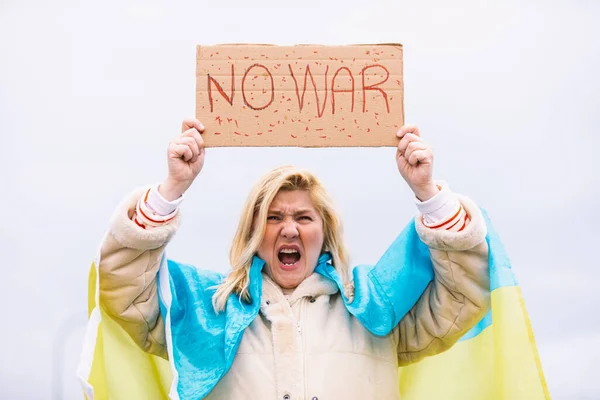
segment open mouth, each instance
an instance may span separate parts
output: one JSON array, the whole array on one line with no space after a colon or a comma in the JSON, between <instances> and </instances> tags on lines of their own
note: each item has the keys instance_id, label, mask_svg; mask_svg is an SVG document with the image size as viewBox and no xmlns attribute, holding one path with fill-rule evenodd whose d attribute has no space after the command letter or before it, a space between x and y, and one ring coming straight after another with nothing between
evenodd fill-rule
<instances>
[{"instance_id":1,"label":"open mouth","mask_svg":"<svg viewBox=\"0 0 600 400\"><path fill-rule=\"evenodd\" d=\"M285 266L289 267L294 265L300 260L301 256L297 248L281 248L278 253L278 258L281 263Z\"/></svg>"}]
</instances>

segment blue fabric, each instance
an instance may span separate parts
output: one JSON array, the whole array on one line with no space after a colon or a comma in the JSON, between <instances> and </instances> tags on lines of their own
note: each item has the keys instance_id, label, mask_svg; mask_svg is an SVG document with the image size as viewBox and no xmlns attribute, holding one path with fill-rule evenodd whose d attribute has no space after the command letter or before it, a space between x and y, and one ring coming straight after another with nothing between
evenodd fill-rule
<instances>
[{"instance_id":1,"label":"blue fabric","mask_svg":"<svg viewBox=\"0 0 600 400\"><path fill-rule=\"evenodd\" d=\"M329 263L319 263L315 271L336 282L342 294L344 302L349 312L355 316L371 333L382 336L388 334L417 301L433 277L433 268L427 247L417 236L414 219L403 231L374 266L360 265L353 269L353 280L355 288L353 301L348 304L348 299L344 296L343 283L334 267Z\"/></svg>"},{"instance_id":2,"label":"blue fabric","mask_svg":"<svg viewBox=\"0 0 600 400\"><path fill-rule=\"evenodd\" d=\"M490 309L482 319L472 328L459 339L459 342L467 340L477 336L485 329L492 324L492 310Z\"/></svg>"},{"instance_id":3,"label":"blue fabric","mask_svg":"<svg viewBox=\"0 0 600 400\"><path fill-rule=\"evenodd\" d=\"M504 287L517 286L518 284L512 270L511 263L497 233L493 228L490 218L486 211L482 209L482 213L488 229L486 240L489 248L490 289L490 292L499 288ZM492 324L492 312L491 308L481 321L467 332L459 341L462 341L470 339L478 335L486 328Z\"/></svg>"},{"instance_id":4,"label":"blue fabric","mask_svg":"<svg viewBox=\"0 0 600 400\"><path fill-rule=\"evenodd\" d=\"M484 209L482 211L488 230L486 239L489 246L489 250L490 284L490 290L492 291L498 288L508 286L519 286L515 276L512 271L511 262L497 233L493 228L490 217Z\"/></svg>"},{"instance_id":5,"label":"blue fabric","mask_svg":"<svg viewBox=\"0 0 600 400\"><path fill-rule=\"evenodd\" d=\"M223 280L224 275L212 271L200 270L192 266L168 260L169 282L172 297L169 315L173 348L171 356L178 374L177 391L181 399L199 399L207 395L231 366L244 331L258 314L262 289L261 271L265 262L256 256L251 266L249 291L252 299L251 303L245 303L235 296L229 296L225 312L216 314L212 305L212 297L216 290L216 286ZM161 300L161 310L165 321L167 310ZM164 283L159 281L159 285Z\"/></svg>"},{"instance_id":6,"label":"blue fabric","mask_svg":"<svg viewBox=\"0 0 600 400\"><path fill-rule=\"evenodd\" d=\"M161 299L161 310L166 321L166 312L170 311L170 323L173 348L172 357L178 374L177 391L181 399L198 399L207 395L230 368L245 329L250 325L259 312L262 290L261 272L265 262L256 256L251 266L249 291L252 299L249 305L233 295L228 299L226 311L217 315L213 310L212 298L217 286L223 279L224 275L168 260L169 284L172 295L171 307L167 310ZM427 247L417 236L414 220L403 231L374 266L359 265L353 269L355 292L353 300L350 304L344 294L343 282L331 263L331 256L327 252L319 258L316 272L336 282L348 310L374 335L386 335L393 329L417 301L433 277L433 268ZM490 246L490 258L498 267L492 275L492 282L508 283L501 271L510 265L502 247L486 215L488 226L488 242ZM491 323L491 319L487 315L470 334L475 335ZM499 274L500 278L494 280L494 274ZM168 284L159 280L159 285Z\"/></svg>"}]
</instances>

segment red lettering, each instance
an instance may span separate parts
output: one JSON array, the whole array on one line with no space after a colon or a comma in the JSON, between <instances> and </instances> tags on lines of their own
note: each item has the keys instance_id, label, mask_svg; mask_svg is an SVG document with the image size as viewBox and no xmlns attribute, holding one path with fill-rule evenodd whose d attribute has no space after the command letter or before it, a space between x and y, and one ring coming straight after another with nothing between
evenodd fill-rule
<instances>
[{"instance_id":1,"label":"red lettering","mask_svg":"<svg viewBox=\"0 0 600 400\"><path fill-rule=\"evenodd\" d=\"M387 97L387 93L382 89L376 86L384 83L388 80L389 76L389 72L384 66L377 64L373 65L369 65L363 68L361 72L362 77L363 95L363 112L366 112L366 90L373 90L381 92L385 100L386 104L386 108L388 113L390 112L389 105ZM377 83L366 86L365 83L365 71L371 68L375 68L379 67L384 70L386 74L385 78L381 81Z\"/></svg>"},{"instance_id":2,"label":"red lettering","mask_svg":"<svg viewBox=\"0 0 600 400\"><path fill-rule=\"evenodd\" d=\"M263 65L259 64L254 64L249 67L246 71L242 80L242 92L244 103L249 107L254 110L263 110L270 106L273 103L275 94L274 93L274 82L273 77L267 67ZM249 73L253 68L263 68L267 73L270 78L271 86L271 98L264 106L260 107L256 107L250 104L247 100L244 87L245 87L245 82L247 77Z\"/></svg>"},{"instance_id":3,"label":"red lettering","mask_svg":"<svg viewBox=\"0 0 600 400\"><path fill-rule=\"evenodd\" d=\"M232 63L231 68L231 93L229 97L225 92L222 87L214 78L207 74L208 82L208 94L211 112L213 112L213 108L212 85L213 84L215 85L217 90L230 105L233 105L234 93L235 93L234 76L234 66Z\"/></svg>"},{"instance_id":4,"label":"red lettering","mask_svg":"<svg viewBox=\"0 0 600 400\"><path fill-rule=\"evenodd\" d=\"M312 83L316 99L317 115L321 118L324 112L327 98L327 75L329 66L327 66L324 77L325 83L325 96L324 101L322 107L320 107L319 102L319 97L317 87L315 81L311 72L310 71L310 66L307 64L305 72L304 82L304 86L302 96L300 96L299 91L298 84L293 71L290 63L288 65L292 79L293 78L294 82L300 111L302 111L304 104L304 97L306 92L308 75L310 75L311 83Z\"/></svg>"},{"instance_id":5,"label":"red lettering","mask_svg":"<svg viewBox=\"0 0 600 400\"><path fill-rule=\"evenodd\" d=\"M354 112L355 95L354 91L355 87L355 83L354 78L348 67L342 67L337 70L332 79L332 114L335 114L335 93L344 93L351 92L352 94L351 112ZM346 70L351 80L352 85L351 89L335 89L335 80L338 74L341 70Z\"/></svg>"},{"instance_id":6,"label":"red lettering","mask_svg":"<svg viewBox=\"0 0 600 400\"><path fill-rule=\"evenodd\" d=\"M257 111L264 110L273 104L275 99L275 91L273 75L266 66L258 63L250 66L244 73L241 84L242 95L245 106ZM304 73L304 83L301 94L299 83L296 77L291 63L288 63L289 72L294 84L299 110L301 113L305 105L311 105L310 101L305 102L308 85L312 85L316 101L315 105L318 118L323 117L326 108L328 93L328 74L329 68L327 64L324 73L324 90L318 88L313 73L307 63ZM372 64L364 67L361 71L363 102L362 112L367 112L367 91L374 91L379 92L385 101L386 112L390 113L388 94L381 86L387 82L390 76L389 70L381 64ZM351 93L350 113L355 111L355 98L356 82L352 72L349 67L338 67L333 76L331 90L332 116L336 111L335 95L341 93ZM229 93L225 93L224 86L211 75L207 73L207 89L211 112L214 112L214 105L215 99L212 92L216 90L228 104L233 106L235 93L235 66L231 64L231 84ZM246 82L249 75L253 79L260 79L260 76L268 77L267 81L270 80L271 89L257 89L267 96L265 105L250 104L257 103L252 93L246 93ZM337 86L345 86L345 88L337 87L336 80L342 72L346 73L349 79L350 85L346 83ZM379 82L374 83L367 83L367 77L377 77L381 74ZM254 68L263 68L266 74L250 74ZM293 101L284 95L281 96L284 101ZM372 69L378 72L366 75ZM324 97L320 98L319 92L324 93ZM221 124L221 120L217 116L217 121ZM283 82L286 76L281 76ZM271 95L269 99L268 93L269 90Z\"/></svg>"}]
</instances>

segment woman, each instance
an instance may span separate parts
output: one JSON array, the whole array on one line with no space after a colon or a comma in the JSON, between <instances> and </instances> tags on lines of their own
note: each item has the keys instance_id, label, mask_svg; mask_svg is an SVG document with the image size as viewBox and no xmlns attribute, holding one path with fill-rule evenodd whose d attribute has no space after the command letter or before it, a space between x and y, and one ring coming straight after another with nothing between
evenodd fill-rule
<instances>
[{"instance_id":1,"label":"woman","mask_svg":"<svg viewBox=\"0 0 600 400\"><path fill-rule=\"evenodd\" d=\"M133 194L118 208L100 252L100 301L104 310L118 322L141 348L150 353L170 358L179 374L176 380L181 398L240 399L398 399L397 367L446 350L483 317L489 307L488 252L485 223L474 202L432 182L433 153L414 126L405 126L398 131L399 142L396 158L399 171L414 193L421 215L415 219L418 236L428 246L433 268L433 279L405 310L399 298L416 283L400 273L399 254L407 252L398 239L375 267L350 271L342 234L342 225L324 188L312 174L292 167L282 167L269 172L254 188L246 202L230 253L231 271L225 278L178 264L162 264L161 275L168 268L169 295L160 299L157 290L157 275L166 245L176 231L180 220L178 208L183 196L201 170L205 159L200 120L184 120L181 137L168 145L168 179L159 186ZM401 255L409 262L419 254Z\"/></svg>"}]
</instances>

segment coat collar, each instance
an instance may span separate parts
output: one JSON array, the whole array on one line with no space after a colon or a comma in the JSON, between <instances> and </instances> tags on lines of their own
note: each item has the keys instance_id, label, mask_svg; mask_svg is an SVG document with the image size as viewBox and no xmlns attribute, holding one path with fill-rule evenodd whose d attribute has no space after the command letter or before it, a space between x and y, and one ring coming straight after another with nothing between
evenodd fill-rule
<instances>
[{"instance_id":1,"label":"coat collar","mask_svg":"<svg viewBox=\"0 0 600 400\"><path fill-rule=\"evenodd\" d=\"M287 299L291 307L299 300L305 297L318 297L322 295L332 295L340 291L335 282L318 273L313 273L302 282ZM262 274L263 285L262 298L261 304L278 302L286 300L286 297L283 293L281 288L264 272Z\"/></svg>"}]
</instances>

